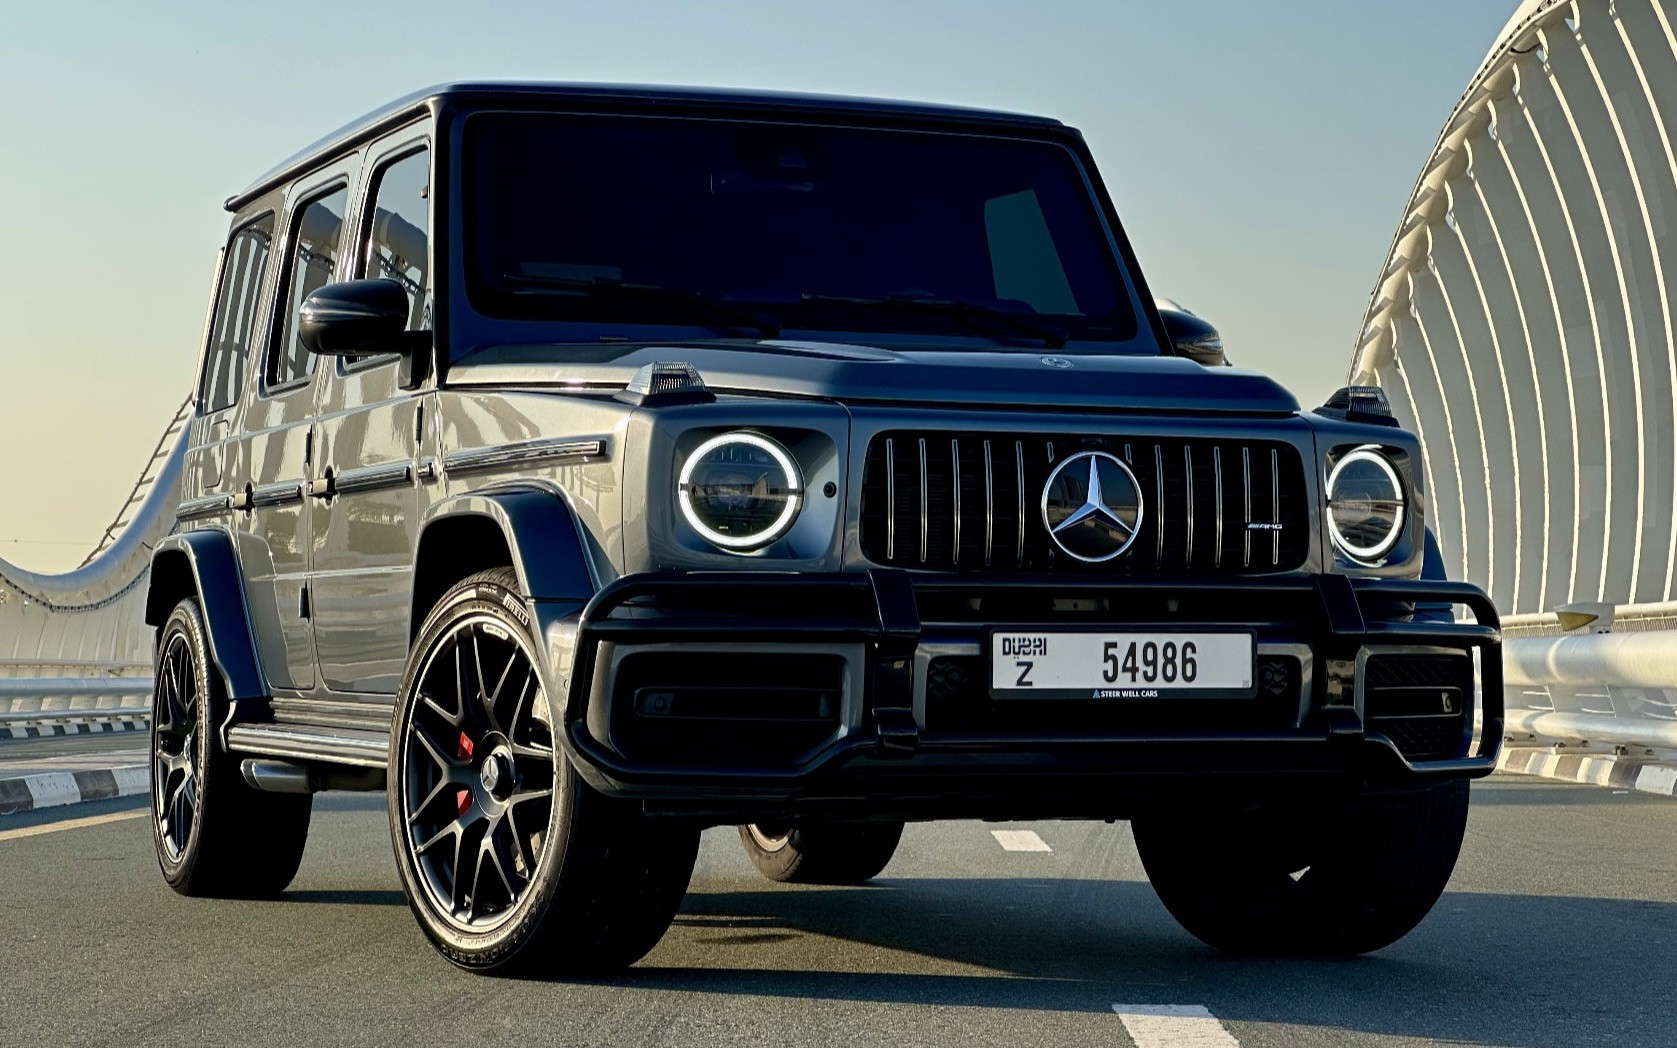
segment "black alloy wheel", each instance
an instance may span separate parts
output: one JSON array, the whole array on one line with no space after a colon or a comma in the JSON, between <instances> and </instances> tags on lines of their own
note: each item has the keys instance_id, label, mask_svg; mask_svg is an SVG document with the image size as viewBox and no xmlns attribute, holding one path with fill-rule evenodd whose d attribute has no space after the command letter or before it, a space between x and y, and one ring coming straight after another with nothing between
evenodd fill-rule
<instances>
[{"instance_id":1,"label":"black alloy wheel","mask_svg":"<svg viewBox=\"0 0 1677 1048\"><path fill-rule=\"evenodd\" d=\"M508 567L475 574L450 590L429 614L412 648L396 710L388 770L390 827L404 889L415 917L434 947L453 963L470 971L546 975L608 972L631 964L656 945L675 916L693 868L699 836L696 826L647 818L636 804L606 797L584 783L559 746L518 576Z\"/></svg>"},{"instance_id":2,"label":"black alloy wheel","mask_svg":"<svg viewBox=\"0 0 1677 1048\"><path fill-rule=\"evenodd\" d=\"M769 822L748 824L738 827L742 844L760 873L769 879L785 883L840 885L860 885L879 875L892 860L904 828L903 821L852 824L811 822L793 824Z\"/></svg>"},{"instance_id":3,"label":"black alloy wheel","mask_svg":"<svg viewBox=\"0 0 1677 1048\"><path fill-rule=\"evenodd\" d=\"M419 677L417 706L407 722L402 742L409 755L400 784L407 840L431 904L461 932L487 932L507 920L526 896L549 839L557 761L552 730L545 720L547 699L530 654L498 617L482 613L458 619L434 644Z\"/></svg>"},{"instance_id":4,"label":"black alloy wheel","mask_svg":"<svg viewBox=\"0 0 1677 1048\"><path fill-rule=\"evenodd\" d=\"M161 870L168 885L182 895L251 898L281 893L298 871L306 842L312 806L312 796L264 793L251 787L242 777L236 756L224 750L215 732L229 711L225 686L212 661L201 608L195 598L181 600L159 631L152 706L150 797L154 843Z\"/></svg>"},{"instance_id":5,"label":"black alloy wheel","mask_svg":"<svg viewBox=\"0 0 1677 1048\"><path fill-rule=\"evenodd\" d=\"M178 866L187 852L197 820L199 794L198 755L198 683L187 633L178 630L168 633L159 654L154 687L151 750L152 762L151 797L160 861Z\"/></svg>"}]
</instances>

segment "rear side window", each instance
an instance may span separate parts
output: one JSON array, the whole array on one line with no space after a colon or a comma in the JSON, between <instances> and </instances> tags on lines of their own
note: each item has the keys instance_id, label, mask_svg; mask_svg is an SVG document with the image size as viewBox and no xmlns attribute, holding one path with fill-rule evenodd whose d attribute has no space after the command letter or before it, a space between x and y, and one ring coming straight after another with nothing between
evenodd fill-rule
<instances>
[{"instance_id":1,"label":"rear side window","mask_svg":"<svg viewBox=\"0 0 1677 1048\"><path fill-rule=\"evenodd\" d=\"M225 258L202 380L200 400L204 414L219 411L237 404L240 395L243 377L246 373L258 298L271 249L275 223L274 216L270 213L238 229L230 239Z\"/></svg>"},{"instance_id":2,"label":"rear side window","mask_svg":"<svg viewBox=\"0 0 1677 1048\"><path fill-rule=\"evenodd\" d=\"M348 197L347 187L340 187L307 203L296 218L285 273L279 326L271 349L266 378L270 386L283 385L306 378L311 369L311 356L302 344L297 331L297 319L302 303L307 296L332 280L343 237L344 216Z\"/></svg>"},{"instance_id":3,"label":"rear side window","mask_svg":"<svg viewBox=\"0 0 1677 1048\"><path fill-rule=\"evenodd\" d=\"M421 151L404 157L382 168L376 178L363 273L366 278L394 280L408 292L410 306L408 330L422 330L431 327L427 313L429 289L429 152Z\"/></svg>"}]
</instances>

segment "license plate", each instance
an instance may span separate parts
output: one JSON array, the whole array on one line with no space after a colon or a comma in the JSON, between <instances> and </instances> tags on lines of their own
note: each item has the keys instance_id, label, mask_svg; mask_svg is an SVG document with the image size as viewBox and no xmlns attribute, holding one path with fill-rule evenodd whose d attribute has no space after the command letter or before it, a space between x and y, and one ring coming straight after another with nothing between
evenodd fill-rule
<instances>
[{"instance_id":1,"label":"license plate","mask_svg":"<svg viewBox=\"0 0 1677 1048\"><path fill-rule=\"evenodd\" d=\"M1247 632L1044 632L1022 631L996 631L991 635L992 697L999 699L1039 698L1054 699L1242 698L1254 696L1254 636Z\"/></svg>"}]
</instances>

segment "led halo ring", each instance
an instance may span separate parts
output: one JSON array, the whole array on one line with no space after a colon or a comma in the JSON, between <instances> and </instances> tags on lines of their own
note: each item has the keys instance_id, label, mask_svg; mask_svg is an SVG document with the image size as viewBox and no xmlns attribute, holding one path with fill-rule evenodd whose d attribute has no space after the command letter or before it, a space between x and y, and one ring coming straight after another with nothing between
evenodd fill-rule
<instances>
[{"instance_id":1,"label":"led halo ring","mask_svg":"<svg viewBox=\"0 0 1677 1048\"><path fill-rule=\"evenodd\" d=\"M800 472L788 452L779 443L750 431L733 431L710 438L689 454L678 477L678 500L685 519L703 538L715 545L731 551L746 551L769 544L784 535L798 515L802 504L803 480ZM700 520L693 506L689 490L692 474L701 458L717 448L730 444L744 444L768 453L785 473L789 486L786 504L778 518L765 530L746 536L729 536L716 531Z\"/></svg>"},{"instance_id":2,"label":"led halo ring","mask_svg":"<svg viewBox=\"0 0 1677 1048\"><path fill-rule=\"evenodd\" d=\"M1355 449L1339 459L1329 476L1327 486L1327 500L1329 505L1327 523L1334 542L1342 551L1359 560L1372 562L1381 559L1394 548L1406 522L1407 514L1402 481L1390 460L1373 445L1365 445ZM1397 510L1391 527L1378 544L1366 547L1359 547L1347 540L1340 531L1332 510L1335 487L1343 469L1352 462L1370 461L1385 473L1392 485L1396 498Z\"/></svg>"}]
</instances>

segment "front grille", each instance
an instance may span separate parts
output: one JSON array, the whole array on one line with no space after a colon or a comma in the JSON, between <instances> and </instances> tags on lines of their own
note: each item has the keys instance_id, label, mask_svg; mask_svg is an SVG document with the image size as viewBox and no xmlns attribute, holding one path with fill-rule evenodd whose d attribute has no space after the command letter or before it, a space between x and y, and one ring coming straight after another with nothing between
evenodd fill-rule
<instances>
[{"instance_id":1,"label":"front grille","mask_svg":"<svg viewBox=\"0 0 1677 1048\"><path fill-rule=\"evenodd\" d=\"M1464 756L1469 743L1474 689L1474 663L1470 654L1409 654L1383 653L1369 656L1363 672L1364 713L1368 732L1384 734L1410 761L1452 759Z\"/></svg>"},{"instance_id":2,"label":"front grille","mask_svg":"<svg viewBox=\"0 0 1677 1048\"><path fill-rule=\"evenodd\" d=\"M1236 574L1294 570L1306 560L1312 521L1302 461L1296 448L1283 442L1105 436L1018 434L970 435L945 431L892 431L874 436L865 459L861 504L860 538L863 555L876 564L923 570L977 572L1051 572L1133 575ZM1138 533L1125 554L1104 563L1087 563L1065 555L1055 546L1041 517L1042 496L1051 470L1059 460L1085 450L1104 450L1127 463L1139 483L1145 507Z\"/></svg>"}]
</instances>

